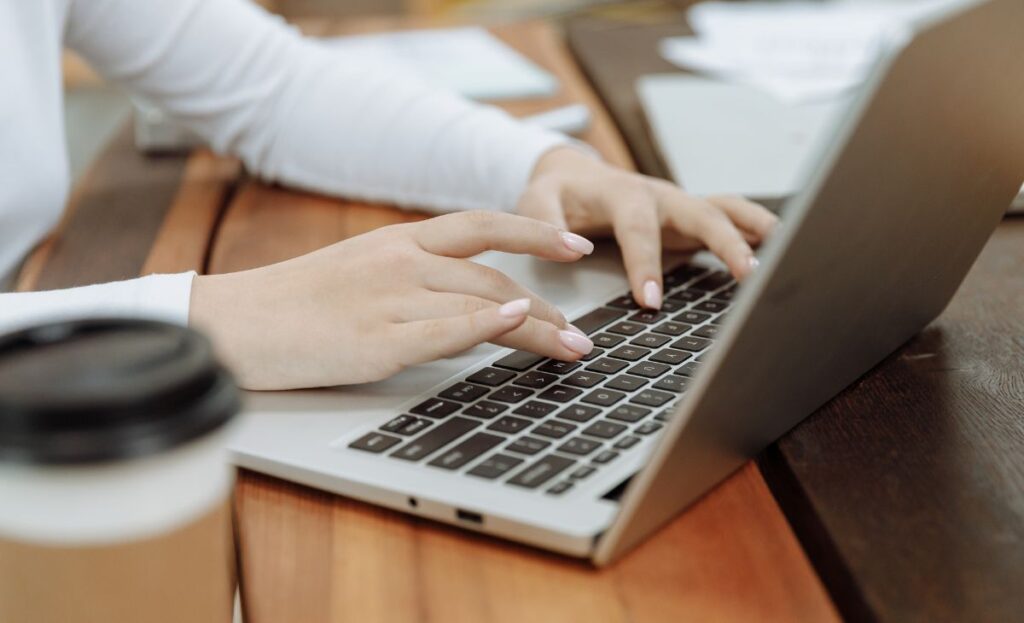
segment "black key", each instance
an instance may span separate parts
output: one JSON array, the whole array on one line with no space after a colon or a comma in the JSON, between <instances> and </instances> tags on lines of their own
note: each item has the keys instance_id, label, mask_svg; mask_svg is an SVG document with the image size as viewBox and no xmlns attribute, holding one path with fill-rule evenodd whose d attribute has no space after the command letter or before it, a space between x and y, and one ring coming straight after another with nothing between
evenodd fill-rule
<instances>
[{"instance_id":1,"label":"black key","mask_svg":"<svg viewBox=\"0 0 1024 623\"><path fill-rule=\"evenodd\" d=\"M585 362L590 361L599 357L605 352L604 349L594 347L586 356L581 357L580 361L584 361Z\"/></svg>"},{"instance_id":2,"label":"black key","mask_svg":"<svg viewBox=\"0 0 1024 623\"><path fill-rule=\"evenodd\" d=\"M685 303L672 299L665 299L662 304L661 311L667 313L673 313L678 311L685 307Z\"/></svg>"},{"instance_id":3,"label":"black key","mask_svg":"<svg viewBox=\"0 0 1024 623\"><path fill-rule=\"evenodd\" d=\"M675 321L691 324L699 324L710 318L710 314L702 313L690 310L692 311L686 311L681 313L674 318Z\"/></svg>"},{"instance_id":4,"label":"black key","mask_svg":"<svg viewBox=\"0 0 1024 623\"><path fill-rule=\"evenodd\" d=\"M568 362L555 360L551 360L537 368L541 371L559 375L568 373L582 365L577 362Z\"/></svg>"},{"instance_id":5,"label":"black key","mask_svg":"<svg viewBox=\"0 0 1024 623\"><path fill-rule=\"evenodd\" d=\"M578 372L565 379L565 383L572 386L586 388L592 387L604 381L607 377L604 375L593 372Z\"/></svg>"},{"instance_id":6,"label":"black key","mask_svg":"<svg viewBox=\"0 0 1024 623\"><path fill-rule=\"evenodd\" d=\"M691 264L683 264L677 267L667 274L664 279L666 286L670 283L674 285L685 283L705 273L709 269Z\"/></svg>"},{"instance_id":7,"label":"black key","mask_svg":"<svg viewBox=\"0 0 1024 623\"><path fill-rule=\"evenodd\" d=\"M679 393L685 390L690 380L686 377L674 375L667 375L652 386L656 389Z\"/></svg>"},{"instance_id":8,"label":"black key","mask_svg":"<svg viewBox=\"0 0 1024 623\"><path fill-rule=\"evenodd\" d=\"M618 453L610 450L606 450L591 459L596 463L602 464L606 464L610 462L619 456Z\"/></svg>"},{"instance_id":9,"label":"black key","mask_svg":"<svg viewBox=\"0 0 1024 623\"><path fill-rule=\"evenodd\" d=\"M533 418L541 418L548 415L558 408L557 406L549 403L539 402L541 401L531 400L514 410L513 414L526 416Z\"/></svg>"},{"instance_id":10,"label":"black key","mask_svg":"<svg viewBox=\"0 0 1024 623\"><path fill-rule=\"evenodd\" d=\"M655 333L647 333L636 337L629 343L634 345L654 349L662 346L671 340L671 338L667 336L654 334Z\"/></svg>"},{"instance_id":11,"label":"black key","mask_svg":"<svg viewBox=\"0 0 1024 623\"><path fill-rule=\"evenodd\" d=\"M640 308L639 306L631 295L625 295L612 300L607 303L607 306L628 310L636 310Z\"/></svg>"},{"instance_id":12,"label":"black key","mask_svg":"<svg viewBox=\"0 0 1024 623\"><path fill-rule=\"evenodd\" d=\"M443 418L453 413L462 407L459 403L453 402L436 398L432 398L412 408L410 411L415 414L436 418Z\"/></svg>"},{"instance_id":13,"label":"black key","mask_svg":"<svg viewBox=\"0 0 1024 623\"><path fill-rule=\"evenodd\" d=\"M543 357L527 351L518 350L496 361L493 365L502 368L518 371L524 371L532 367L544 359Z\"/></svg>"},{"instance_id":14,"label":"black key","mask_svg":"<svg viewBox=\"0 0 1024 623\"><path fill-rule=\"evenodd\" d=\"M692 308L700 312L713 313L720 313L727 309L728 305L727 303L720 301L712 300L708 300L697 304Z\"/></svg>"},{"instance_id":15,"label":"black key","mask_svg":"<svg viewBox=\"0 0 1024 623\"><path fill-rule=\"evenodd\" d=\"M728 302L730 302L734 299L736 291L736 286L731 287L726 289L718 292L714 295L714 298Z\"/></svg>"},{"instance_id":16,"label":"black key","mask_svg":"<svg viewBox=\"0 0 1024 623\"><path fill-rule=\"evenodd\" d=\"M530 420L509 416L503 416L489 426L487 430L493 430L499 432L512 434L520 432L532 424Z\"/></svg>"},{"instance_id":17,"label":"black key","mask_svg":"<svg viewBox=\"0 0 1024 623\"><path fill-rule=\"evenodd\" d=\"M647 421L638 426L634 431L638 434L644 435L648 435L658 431L664 426L656 422L652 421Z\"/></svg>"},{"instance_id":18,"label":"black key","mask_svg":"<svg viewBox=\"0 0 1024 623\"><path fill-rule=\"evenodd\" d=\"M380 453L400 442L400 438L374 431L363 436L348 445L348 447L373 453Z\"/></svg>"},{"instance_id":19,"label":"black key","mask_svg":"<svg viewBox=\"0 0 1024 623\"><path fill-rule=\"evenodd\" d=\"M583 434L604 439L610 439L616 437L627 429L625 425L602 420L594 423L584 430Z\"/></svg>"},{"instance_id":20,"label":"black key","mask_svg":"<svg viewBox=\"0 0 1024 623\"><path fill-rule=\"evenodd\" d=\"M484 419L489 419L494 417L505 411L509 406L489 401L480 401L463 410L463 414Z\"/></svg>"},{"instance_id":21,"label":"black key","mask_svg":"<svg viewBox=\"0 0 1024 623\"><path fill-rule=\"evenodd\" d=\"M483 396L489 391L487 388L469 383L460 383L446 389L438 394L442 397L463 402L471 402Z\"/></svg>"},{"instance_id":22,"label":"black key","mask_svg":"<svg viewBox=\"0 0 1024 623\"><path fill-rule=\"evenodd\" d=\"M512 386L506 386L491 393L489 397L492 400L509 403L517 403L535 394L532 390L520 387Z\"/></svg>"},{"instance_id":23,"label":"black key","mask_svg":"<svg viewBox=\"0 0 1024 623\"><path fill-rule=\"evenodd\" d=\"M635 391L649 382L645 379L624 374L620 376L615 377L603 387L626 391L630 392Z\"/></svg>"},{"instance_id":24,"label":"black key","mask_svg":"<svg viewBox=\"0 0 1024 623\"><path fill-rule=\"evenodd\" d=\"M401 430L396 432L400 434L409 436L417 434L434 424L429 420L421 418L416 418L414 421L409 423Z\"/></svg>"},{"instance_id":25,"label":"black key","mask_svg":"<svg viewBox=\"0 0 1024 623\"><path fill-rule=\"evenodd\" d=\"M668 422L674 416L675 412L675 408L667 408L662 410L655 414L654 419L661 422Z\"/></svg>"},{"instance_id":26,"label":"black key","mask_svg":"<svg viewBox=\"0 0 1024 623\"><path fill-rule=\"evenodd\" d=\"M381 430L402 435L411 435L417 433L430 426L432 422L423 418L419 418L409 415L400 415L381 427Z\"/></svg>"},{"instance_id":27,"label":"black key","mask_svg":"<svg viewBox=\"0 0 1024 623\"><path fill-rule=\"evenodd\" d=\"M641 310L631 316L628 320L634 322L649 324L657 323L666 318L666 315L656 310Z\"/></svg>"},{"instance_id":28,"label":"black key","mask_svg":"<svg viewBox=\"0 0 1024 623\"><path fill-rule=\"evenodd\" d=\"M569 454L584 456L591 453L601 446L601 442L581 437L577 437L567 441L558 448L559 451Z\"/></svg>"},{"instance_id":29,"label":"black key","mask_svg":"<svg viewBox=\"0 0 1024 623\"><path fill-rule=\"evenodd\" d=\"M596 469L590 466L583 465L579 467L572 472L569 477L576 480L583 479L589 476L594 473Z\"/></svg>"},{"instance_id":30,"label":"black key","mask_svg":"<svg viewBox=\"0 0 1024 623\"><path fill-rule=\"evenodd\" d=\"M426 457L441 448L447 445L479 425L480 422L457 416L439 424L432 429L398 449L389 456L405 460L417 461Z\"/></svg>"},{"instance_id":31,"label":"black key","mask_svg":"<svg viewBox=\"0 0 1024 623\"><path fill-rule=\"evenodd\" d=\"M720 329L717 325L706 325L699 328L691 333L694 335L705 338L710 339L714 339L717 335Z\"/></svg>"},{"instance_id":32,"label":"black key","mask_svg":"<svg viewBox=\"0 0 1024 623\"><path fill-rule=\"evenodd\" d=\"M532 464L518 473L509 480L507 484L529 488L536 488L553 478L574 464L574 460L554 455L548 455Z\"/></svg>"},{"instance_id":33,"label":"black key","mask_svg":"<svg viewBox=\"0 0 1024 623\"><path fill-rule=\"evenodd\" d=\"M506 450L529 455L534 455L550 445L550 442L530 437L522 437L512 442L506 449Z\"/></svg>"},{"instance_id":34,"label":"black key","mask_svg":"<svg viewBox=\"0 0 1024 623\"><path fill-rule=\"evenodd\" d=\"M580 422L587 422L600 414L600 409L581 405L575 405L566 408L555 417Z\"/></svg>"},{"instance_id":35,"label":"black key","mask_svg":"<svg viewBox=\"0 0 1024 623\"><path fill-rule=\"evenodd\" d=\"M626 395L620 392L603 389L598 389L593 391L582 399L583 402L604 406L609 406L614 404L624 398Z\"/></svg>"},{"instance_id":36,"label":"black key","mask_svg":"<svg viewBox=\"0 0 1024 623\"><path fill-rule=\"evenodd\" d=\"M522 375L514 381L514 384L527 387L536 388L543 388L559 380L556 375L536 371L532 371Z\"/></svg>"},{"instance_id":37,"label":"black key","mask_svg":"<svg viewBox=\"0 0 1024 623\"><path fill-rule=\"evenodd\" d=\"M488 367L478 371L468 377L467 381L489 386L497 386L506 382L515 376L514 372ZM513 357L516 353L505 358Z\"/></svg>"},{"instance_id":38,"label":"black key","mask_svg":"<svg viewBox=\"0 0 1024 623\"><path fill-rule=\"evenodd\" d=\"M669 371L671 367L665 364L647 361L636 364L627 371L631 374L649 378L656 378Z\"/></svg>"},{"instance_id":39,"label":"black key","mask_svg":"<svg viewBox=\"0 0 1024 623\"><path fill-rule=\"evenodd\" d=\"M708 347L711 343L711 341L703 338L692 336L685 336L672 344L673 348L695 352L700 351Z\"/></svg>"},{"instance_id":40,"label":"black key","mask_svg":"<svg viewBox=\"0 0 1024 623\"><path fill-rule=\"evenodd\" d=\"M632 346L622 346L609 353L609 356L630 361L636 361L643 358L652 352L648 349Z\"/></svg>"},{"instance_id":41,"label":"black key","mask_svg":"<svg viewBox=\"0 0 1024 623\"><path fill-rule=\"evenodd\" d=\"M604 326L615 320L624 316L627 312L622 309L604 307L596 309L573 321L572 324L582 332L589 335Z\"/></svg>"},{"instance_id":42,"label":"black key","mask_svg":"<svg viewBox=\"0 0 1024 623\"><path fill-rule=\"evenodd\" d=\"M573 487L573 483L568 481L562 481L547 489L546 493L553 495L560 495L571 489Z\"/></svg>"},{"instance_id":43,"label":"black key","mask_svg":"<svg viewBox=\"0 0 1024 623\"><path fill-rule=\"evenodd\" d=\"M641 441L641 438L633 436L630 436L620 439L612 446L617 449L624 450L628 449L634 446Z\"/></svg>"},{"instance_id":44,"label":"black key","mask_svg":"<svg viewBox=\"0 0 1024 623\"><path fill-rule=\"evenodd\" d=\"M610 348L615 346L622 342L625 338L624 337L605 333L601 333L594 336L592 340L596 346L602 346L600 347Z\"/></svg>"},{"instance_id":45,"label":"black key","mask_svg":"<svg viewBox=\"0 0 1024 623\"><path fill-rule=\"evenodd\" d=\"M608 418L632 423L638 421L650 413L651 411L647 409L630 405L621 405L613 410L608 414Z\"/></svg>"},{"instance_id":46,"label":"black key","mask_svg":"<svg viewBox=\"0 0 1024 623\"><path fill-rule=\"evenodd\" d=\"M494 479L499 477L523 462L523 459L502 454L495 454L482 462L467 472L468 474L488 479Z\"/></svg>"},{"instance_id":47,"label":"black key","mask_svg":"<svg viewBox=\"0 0 1024 623\"><path fill-rule=\"evenodd\" d=\"M681 363L690 358L692 354L688 352L670 349L666 349L656 353L650 357L650 361L665 363L673 365Z\"/></svg>"},{"instance_id":48,"label":"black key","mask_svg":"<svg viewBox=\"0 0 1024 623\"><path fill-rule=\"evenodd\" d=\"M662 406L674 397L674 395L666 392L651 389L647 389L640 392L632 397L630 402L655 407Z\"/></svg>"},{"instance_id":49,"label":"black key","mask_svg":"<svg viewBox=\"0 0 1024 623\"><path fill-rule=\"evenodd\" d=\"M641 324L625 321L614 324L608 328L609 332L630 336L636 335L644 330L645 326Z\"/></svg>"},{"instance_id":50,"label":"black key","mask_svg":"<svg viewBox=\"0 0 1024 623\"><path fill-rule=\"evenodd\" d=\"M684 323L672 321L667 321L653 328L652 331L662 334L672 336L679 336L691 329L692 326Z\"/></svg>"},{"instance_id":51,"label":"black key","mask_svg":"<svg viewBox=\"0 0 1024 623\"><path fill-rule=\"evenodd\" d=\"M693 284L691 288L707 292L717 290L733 282L733 278L727 273L723 271L714 271L707 276Z\"/></svg>"},{"instance_id":52,"label":"black key","mask_svg":"<svg viewBox=\"0 0 1024 623\"><path fill-rule=\"evenodd\" d=\"M683 375L692 377L696 374L700 367L699 363L695 361L691 361L681 366L677 369L677 373Z\"/></svg>"},{"instance_id":53,"label":"black key","mask_svg":"<svg viewBox=\"0 0 1024 623\"><path fill-rule=\"evenodd\" d=\"M478 433L471 436L440 455L428 463L428 465L439 467L450 470L458 469L504 441L504 437L482 433Z\"/></svg>"},{"instance_id":54,"label":"black key","mask_svg":"<svg viewBox=\"0 0 1024 623\"><path fill-rule=\"evenodd\" d=\"M564 437L575 430L577 426L555 420L543 422L535 427L530 433L556 439Z\"/></svg>"},{"instance_id":55,"label":"black key","mask_svg":"<svg viewBox=\"0 0 1024 623\"><path fill-rule=\"evenodd\" d=\"M570 401L582 394L581 390L561 385L557 385L542 392L538 397L539 398L559 403L565 403Z\"/></svg>"},{"instance_id":56,"label":"black key","mask_svg":"<svg viewBox=\"0 0 1024 623\"><path fill-rule=\"evenodd\" d=\"M704 296L705 292L697 290L691 288L687 288L670 294L669 299L685 303L689 303L698 300Z\"/></svg>"},{"instance_id":57,"label":"black key","mask_svg":"<svg viewBox=\"0 0 1024 623\"><path fill-rule=\"evenodd\" d=\"M586 370L608 374L613 374L619 372L629 364L622 361L607 358L603 358L587 366Z\"/></svg>"}]
</instances>

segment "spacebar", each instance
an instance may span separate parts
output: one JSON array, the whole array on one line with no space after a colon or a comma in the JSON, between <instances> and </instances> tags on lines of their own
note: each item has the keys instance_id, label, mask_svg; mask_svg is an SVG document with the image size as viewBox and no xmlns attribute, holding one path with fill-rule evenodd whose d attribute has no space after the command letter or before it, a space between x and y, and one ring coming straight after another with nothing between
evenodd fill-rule
<instances>
[{"instance_id":1,"label":"spacebar","mask_svg":"<svg viewBox=\"0 0 1024 623\"><path fill-rule=\"evenodd\" d=\"M590 334L594 332L613 321L628 313L624 310L606 307L602 307L594 310L573 321L572 324L586 334Z\"/></svg>"}]
</instances>

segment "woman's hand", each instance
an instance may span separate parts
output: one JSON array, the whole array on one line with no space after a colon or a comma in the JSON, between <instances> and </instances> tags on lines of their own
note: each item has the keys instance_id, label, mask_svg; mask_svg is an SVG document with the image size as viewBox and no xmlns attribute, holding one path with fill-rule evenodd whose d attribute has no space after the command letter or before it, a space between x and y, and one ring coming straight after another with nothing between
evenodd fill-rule
<instances>
[{"instance_id":1,"label":"woman's hand","mask_svg":"<svg viewBox=\"0 0 1024 623\"><path fill-rule=\"evenodd\" d=\"M383 228L285 262L244 272L197 277L193 287L190 323L206 331L244 388L261 390L327 386L374 381L388 377L409 366L455 354L487 341L564 360L576 360L592 350L592 342L568 324L559 311L500 272L464 259L490 249L529 254L553 261L572 262L593 251L593 245L584 238L531 218L498 213L469 212Z\"/></svg>"},{"instance_id":2,"label":"woman's hand","mask_svg":"<svg viewBox=\"0 0 1024 623\"><path fill-rule=\"evenodd\" d=\"M613 167L572 148L562 147L547 152L538 162L530 182L519 203L518 212L561 228L589 235L614 234L621 248L633 296L640 305L656 309L661 306L663 292L661 258L662 246L672 250L695 250L706 246L723 260L737 279L743 279L758 264L751 247L762 242L776 224L777 218L763 207L736 196L697 197L668 182L644 176Z\"/></svg>"}]
</instances>

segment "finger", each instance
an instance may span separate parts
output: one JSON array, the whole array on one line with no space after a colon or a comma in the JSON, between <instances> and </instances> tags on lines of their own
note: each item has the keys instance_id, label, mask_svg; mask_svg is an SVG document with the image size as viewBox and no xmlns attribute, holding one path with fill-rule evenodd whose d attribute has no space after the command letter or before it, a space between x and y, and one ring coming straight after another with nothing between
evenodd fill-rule
<instances>
[{"instance_id":1,"label":"finger","mask_svg":"<svg viewBox=\"0 0 1024 623\"><path fill-rule=\"evenodd\" d=\"M729 267L730 272L738 279L743 279L756 267L757 261L749 244L730 219L719 209L702 199L688 195L680 191L664 207L666 214L675 227L685 234L694 236L700 240Z\"/></svg>"},{"instance_id":2,"label":"finger","mask_svg":"<svg viewBox=\"0 0 1024 623\"><path fill-rule=\"evenodd\" d=\"M435 293L451 295L449 305L466 304L465 299L469 298L498 304L502 304L515 299L526 298L531 300L530 316L550 323L560 328L565 328L568 323L559 309L496 269L464 260L438 257L439 262L431 262L431 268L423 274L424 286Z\"/></svg>"},{"instance_id":3,"label":"finger","mask_svg":"<svg viewBox=\"0 0 1024 623\"><path fill-rule=\"evenodd\" d=\"M594 346L591 340L574 327L560 329L552 324L529 317L520 327L501 336L493 342L498 345L527 351L564 361L575 361L590 353Z\"/></svg>"},{"instance_id":4,"label":"finger","mask_svg":"<svg viewBox=\"0 0 1024 623\"><path fill-rule=\"evenodd\" d=\"M473 313L399 324L395 326L400 342L405 345L405 365L410 366L452 356L485 342L495 341L503 335L518 328L527 320L530 306L530 299L518 299L500 306L491 306Z\"/></svg>"},{"instance_id":5,"label":"finger","mask_svg":"<svg viewBox=\"0 0 1024 623\"><path fill-rule=\"evenodd\" d=\"M546 185L530 186L518 203L517 212L521 215L536 219L548 223L561 230L568 230L561 195L557 187Z\"/></svg>"},{"instance_id":6,"label":"finger","mask_svg":"<svg viewBox=\"0 0 1024 623\"><path fill-rule=\"evenodd\" d=\"M615 203L607 208L612 215L613 230L620 247L633 296L638 303L646 308L660 309L662 301L661 238L661 229L660 218L653 197L641 194L631 199L609 199Z\"/></svg>"},{"instance_id":7,"label":"finger","mask_svg":"<svg viewBox=\"0 0 1024 623\"><path fill-rule=\"evenodd\" d=\"M754 242L763 241L772 231L777 224L779 218L763 206L736 195L719 195L707 197L708 202L722 210L745 233L754 234Z\"/></svg>"},{"instance_id":8,"label":"finger","mask_svg":"<svg viewBox=\"0 0 1024 623\"><path fill-rule=\"evenodd\" d=\"M528 254L556 261L574 261L593 252L594 245L582 236L561 230L553 225L522 216L495 212L475 211L445 215L417 223L414 232L415 239L423 249L433 254L459 258L470 257L489 250Z\"/></svg>"}]
</instances>

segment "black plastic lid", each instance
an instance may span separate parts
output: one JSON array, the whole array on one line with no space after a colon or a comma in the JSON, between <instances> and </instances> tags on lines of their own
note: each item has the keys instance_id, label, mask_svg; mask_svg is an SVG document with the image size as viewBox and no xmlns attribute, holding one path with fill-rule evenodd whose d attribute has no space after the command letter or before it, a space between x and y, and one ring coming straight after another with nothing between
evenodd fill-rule
<instances>
[{"instance_id":1,"label":"black plastic lid","mask_svg":"<svg viewBox=\"0 0 1024 623\"><path fill-rule=\"evenodd\" d=\"M64 464L109 461L157 453L200 437L228 422L240 409L239 393L230 375L216 362L208 339L189 329L155 321L119 319L95 319L47 324L0 337L0 461L46 464Z\"/></svg>"}]
</instances>

